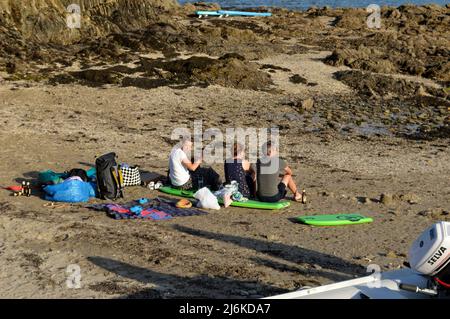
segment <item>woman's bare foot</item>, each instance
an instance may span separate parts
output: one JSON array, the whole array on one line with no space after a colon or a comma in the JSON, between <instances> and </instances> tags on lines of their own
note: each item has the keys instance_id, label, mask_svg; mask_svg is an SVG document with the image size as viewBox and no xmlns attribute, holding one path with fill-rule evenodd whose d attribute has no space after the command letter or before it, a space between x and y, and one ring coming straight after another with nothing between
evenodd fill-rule
<instances>
[{"instance_id":1,"label":"woman's bare foot","mask_svg":"<svg viewBox=\"0 0 450 319\"><path fill-rule=\"evenodd\" d=\"M301 193L297 191L296 191L294 195L294 200L297 202L302 202L302 193Z\"/></svg>"},{"instance_id":2,"label":"woman's bare foot","mask_svg":"<svg viewBox=\"0 0 450 319\"><path fill-rule=\"evenodd\" d=\"M225 194L223 198L224 202L224 204L225 208L229 207L231 204L232 203L231 194L227 193L228 194Z\"/></svg>"}]
</instances>

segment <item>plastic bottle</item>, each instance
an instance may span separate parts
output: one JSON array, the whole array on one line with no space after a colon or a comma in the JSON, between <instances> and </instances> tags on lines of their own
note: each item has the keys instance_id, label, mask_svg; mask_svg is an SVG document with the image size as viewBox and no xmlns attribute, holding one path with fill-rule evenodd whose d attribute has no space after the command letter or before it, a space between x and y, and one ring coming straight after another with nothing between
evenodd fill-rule
<instances>
[{"instance_id":1,"label":"plastic bottle","mask_svg":"<svg viewBox=\"0 0 450 319\"><path fill-rule=\"evenodd\" d=\"M203 176L199 176L198 181L198 189L200 189L204 187L204 183Z\"/></svg>"},{"instance_id":2,"label":"plastic bottle","mask_svg":"<svg viewBox=\"0 0 450 319\"><path fill-rule=\"evenodd\" d=\"M31 189L30 182L27 182L26 186L26 190L25 192L27 197L30 197L31 195Z\"/></svg>"},{"instance_id":3,"label":"plastic bottle","mask_svg":"<svg viewBox=\"0 0 450 319\"><path fill-rule=\"evenodd\" d=\"M306 192L304 188L302 191L302 200L301 198L302 204L306 204Z\"/></svg>"}]
</instances>

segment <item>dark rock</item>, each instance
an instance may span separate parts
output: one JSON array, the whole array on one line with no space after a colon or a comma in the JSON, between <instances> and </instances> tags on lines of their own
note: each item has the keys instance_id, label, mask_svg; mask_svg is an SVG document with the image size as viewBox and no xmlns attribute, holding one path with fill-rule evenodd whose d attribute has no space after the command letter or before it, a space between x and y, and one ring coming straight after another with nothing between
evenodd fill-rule
<instances>
[{"instance_id":1,"label":"dark rock","mask_svg":"<svg viewBox=\"0 0 450 319\"><path fill-rule=\"evenodd\" d=\"M422 212L421 210L418 214L418 215L426 217L431 216L433 212L430 210L423 210Z\"/></svg>"},{"instance_id":2,"label":"dark rock","mask_svg":"<svg viewBox=\"0 0 450 319\"><path fill-rule=\"evenodd\" d=\"M108 70L98 70L91 69L77 72L73 72L70 74L80 79L95 83L102 84L120 84L123 77L120 73Z\"/></svg>"},{"instance_id":3,"label":"dark rock","mask_svg":"<svg viewBox=\"0 0 450 319\"><path fill-rule=\"evenodd\" d=\"M233 55L225 55L219 59L215 59L207 57L193 57L183 60L182 59L170 61L150 60L142 59L142 65L148 74L155 75L161 74L156 69L162 69L168 73L163 77L169 82L184 84L194 85L198 83L214 84L242 89L267 90L272 83L270 75L265 72L259 70L257 64L246 61L237 58Z\"/></svg>"},{"instance_id":4,"label":"dark rock","mask_svg":"<svg viewBox=\"0 0 450 319\"><path fill-rule=\"evenodd\" d=\"M17 68L17 66L15 62L14 62L11 61L6 63L6 67L5 68L7 73L12 74L16 72Z\"/></svg>"},{"instance_id":5,"label":"dark rock","mask_svg":"<svg viewBox=\"0 0 450 319\"><path fill-rule=\"evenodd\" d=\"M381 194L380 198L380 202L385 205L390 205L394 203L393 195L384 193L382 194Z\"/></svg>"},{"instance_id":6,"label":"dark rock","mask_svg":"<svg viewBox=\"0 0 450 319\"><path fill-rule=\"evenodd\" d=\"M327 197L331 197L331 198L335 197L334 193L325 191L323 193L322 191L322 196Z\"/></svg>"},{"instance_id":7,"label":"dark rock","mask_svg":"<svg viewBox=\"0 0 450 319\"><path fill-rule=\"evenodd\" d=\"M406 193L408 194L404 194L400 195L400 199L409 203L410 204L418 204L420 202L420 198L417 194L411 193Z\"/></svg>"},{"instance_id":8,"label":"dark rock","mask_svg":"<svg viewBox=\"0 0 450 319\"><path fill-rule=\"evenodd\" d=\"M298 74L296 74L294 75L289 78L290 82L294 83L295 84L306 84L308 83L307 79L306 79Z\"/></svg>"},{"instance_id":9,"label":"dark rock","mask_svg":"<svg viewBox=\"0 0 450 319\"><path fill-rule=\"evenodd\" d=\"M355 89L360 93L367 96L379 95L380 96L386 96L390 95L404 98L409 97L415 97L417 92L422 87L426 92L431 91L431 93L436 93L433 89L428 87L424 88L421 84L403 79L394 78L389 76L359 71L339 71L334 74L337 79Z\"/></svg>"},{"instance_id":10,"label":"dark rock","mask_svg":"<svg viewBox=\"0 0 450 319\"><path fill-rule=\"evenodd\" d=\"M437 219L442 218L442 216L446 216L450 214L449 212L440 208L436 208L438 209L429 209L421 211L416 215Z\"/></svg>"},{"instance_id":11,"label":"dark rock","mask_svg":"<svg viewBox=\"0 0 450 319\"><path fill-rule=\"evenodd\" d=\"M261 67L261 69L279 70L282 71L288 72L292 71L290 69L277 66L270 64L263 64Z\"/></svg>"}]
</instances>

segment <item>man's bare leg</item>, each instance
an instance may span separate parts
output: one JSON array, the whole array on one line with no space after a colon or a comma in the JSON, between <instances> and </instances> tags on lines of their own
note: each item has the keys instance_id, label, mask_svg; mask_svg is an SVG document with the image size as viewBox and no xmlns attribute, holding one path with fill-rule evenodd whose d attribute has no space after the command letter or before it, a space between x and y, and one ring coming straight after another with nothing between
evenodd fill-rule
<instances>
[{"instance_id":1,"label":"man's bare leg","mask_svg":"<svg viewBox=\"0 0 450 319\"><path fill-rule=\"evenodd\" d=\"M301 201L302 195L298 190L294 180L291 175L285 174L282 180L282 181L287 187L294 195L295 202L296 201Z\"/></svg>"}]
</instances>

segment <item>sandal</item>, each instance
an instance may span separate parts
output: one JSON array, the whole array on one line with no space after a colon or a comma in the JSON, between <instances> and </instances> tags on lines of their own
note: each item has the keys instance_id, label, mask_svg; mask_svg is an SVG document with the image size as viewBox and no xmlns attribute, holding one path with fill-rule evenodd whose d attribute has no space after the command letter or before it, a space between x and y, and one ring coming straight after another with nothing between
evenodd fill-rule
<instances>
[{"instance_id":1,"label":"sandal","mask_svg":"<svg viewBox=\"0 0 450 319\"><path fill-rule=\"evenodd\" d=\"M53 202L49 202L51 203L45 203L43 206L43 207L47 207L55 209L59 209L67 207L71 207L70 206L69 204L60 204Z\"/></svg>"}]
</instances>

